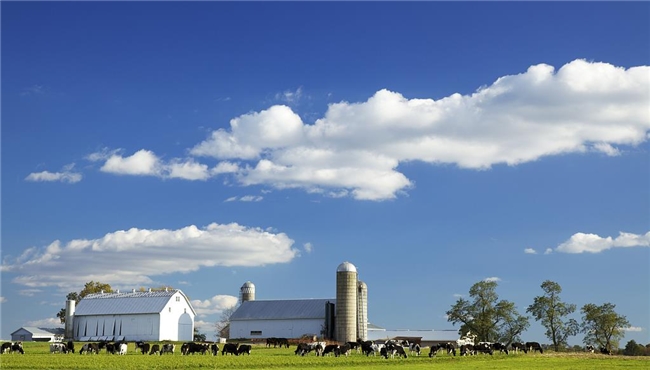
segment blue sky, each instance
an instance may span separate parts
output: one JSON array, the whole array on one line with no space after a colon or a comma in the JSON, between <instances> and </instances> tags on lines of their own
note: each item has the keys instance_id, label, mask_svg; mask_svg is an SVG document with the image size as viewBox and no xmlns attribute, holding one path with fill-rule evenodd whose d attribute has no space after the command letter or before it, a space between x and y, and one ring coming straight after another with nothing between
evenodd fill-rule
<instances>
[{"instance_id":1,"label":"blue sky","mask_svg":"<svg viewBox=\"0 0 650 370\"><path fill-rule=\"evenodd\" d=\"M121 289L167 285L182 289L193 301L201 330L209 334L222 309L235 302L239 287L248 279L256 284L258 299L335 297L335 268L345 259L355 264L369 288L369 321L388 328L451 329L443 313L477 281L497 278L499 298L511 300L523 314L546 279L560 283L565 301L579 305L610 302L631 322L624 340L650 343L650 144L650 50L650 3L232 3L210 2L178 3L2 3L2 245L1 338L24 325L52 326L68 292L80 290L85 282L95 279ZM535 321L522 338L546 342L543 328ZM580 344L581 336L570 338L570 344Z\"/></svg>"}]
</instances>

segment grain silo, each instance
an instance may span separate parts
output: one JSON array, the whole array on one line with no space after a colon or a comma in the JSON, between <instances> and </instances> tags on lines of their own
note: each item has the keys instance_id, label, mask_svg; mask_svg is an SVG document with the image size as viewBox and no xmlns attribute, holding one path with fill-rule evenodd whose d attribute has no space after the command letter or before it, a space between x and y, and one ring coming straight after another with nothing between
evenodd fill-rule
<instances>
[{"instance_id":1,"label":"grain silo","mask_svg":"<svg viewBox=\"0 0 650 370\"><path fill-rule=\"evenodd\" d=\"M255 299L255 286L252 282L248 281L244 283L240 289L240 303L248 301L254 301Z\"/></svg>"},{"instance_id":2,"label":"grain silo","mask_svg":"<svg viewBox=\"0 0 650 370\"><path fill-rule=\"evenodd\" d=\"M355 266L348 262L343 262L337 267L336 288L336 307L335 312L336 340L340 342L356 341L357 329L357 271Z\"/></svg>"},{"instance_id":3,"label":"grain silo","mask_svg":"<svg viewBox=\"0 0 650 370\"><path fill-rule=\"evenodd\" d=\"M64 332L64 339L72 339L74 336L73 323L74 325L74 317L76 301L74 300L66 300L66 308Z\"/></svg>"},{"instance_id":4,"label":"grain silo","mask_svg":"<svg viewBox=\"0 0 650 370\"><path fill-rule=\"evenodd\" d=\"M357 290L357 338L364 340L368 339L367 338L367 285L362 281L358 281Z\"/></svg>"}]
</instances>

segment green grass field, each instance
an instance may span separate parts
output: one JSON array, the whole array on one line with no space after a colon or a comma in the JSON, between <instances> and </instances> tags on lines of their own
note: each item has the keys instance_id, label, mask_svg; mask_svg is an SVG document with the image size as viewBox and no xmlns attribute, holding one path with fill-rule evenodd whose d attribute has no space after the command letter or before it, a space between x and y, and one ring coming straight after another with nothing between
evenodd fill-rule
<instances>
[{"instance_id":1,"label":"green grass field","mask_svg":"<svg viewBox=\"0 0 650 370\"><path fill-rule=\"evenodd\" d=\"M581 353L557 353L509 355L500 354L463 357L455 357L444 354L432 358L428 358L428 349L423 352L423 356L410 356L406 359L387 359L353 353L348 357L317 357L312 354L302 357L294 355L295 346L288 349L277 349L254 346L251 356L224 356L196 355L180 356L178 344L175 355L144 355L135 352L133 343L129 343L128 353L124 356L110 355L103 352L97 355L61 354L49 354L49 343L24 342L25 354L0 354L0 369L27 369L31 370L46 369L113 369L120 370L143 369L299 369L326 368L357 369L397 368L404 369L534 369L556 370L575 369L650 369L650 357L609 356ZM76 348L81 348L81 344L77 343Z\"/></svg>"}]
</instances>

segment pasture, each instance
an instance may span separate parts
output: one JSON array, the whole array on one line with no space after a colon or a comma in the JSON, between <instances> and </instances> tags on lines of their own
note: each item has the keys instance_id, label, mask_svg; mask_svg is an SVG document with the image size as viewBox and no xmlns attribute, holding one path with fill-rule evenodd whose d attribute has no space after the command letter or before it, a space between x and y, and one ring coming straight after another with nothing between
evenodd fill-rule
<instances>
[{"instance_id":1,"label":"pasture","mask_svg":"<svg viewBox=\"0 0 650 370\"><path fill-rule=\"evenodd\" d=\"M266 348L262 345L254 345L251 356L244 355L240 356L181 355L177 348L175 355L144 355L134 351L134 343L129 343L128 353L123 356L107 354L103 351L96 355L62 354L49 354L49 343L24 342L25 354L0 354L0 368L5 369L27 369L31 370L44 369L116 369L121 370L144 369L315 369L323 368L360 369L370 370L379 368L420 369L541 369L565 370L572 369L650 369L650 357L609 356L597 354L577 353L512 354L481 355L464 357L441 354L432 358L428 357L428 348L424 350L422 356L410 356L406 359L385 359L378 356L367 357L354 352L348 357L317 357L312 354L303 357L294 355L295 345L288 349ZM78 349L82 346L76 343Z\"/></svg>"}]
</instances>

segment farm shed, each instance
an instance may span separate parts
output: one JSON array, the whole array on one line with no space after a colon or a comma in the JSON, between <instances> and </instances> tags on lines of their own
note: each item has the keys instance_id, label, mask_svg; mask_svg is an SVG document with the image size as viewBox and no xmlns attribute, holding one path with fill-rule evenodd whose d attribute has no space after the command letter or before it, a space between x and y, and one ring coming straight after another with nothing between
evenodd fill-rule
<instances>
[{"instance_id":1,"label":"farm shed","mask_svg":"<svg viewBox=\"0 0 650 370\"><path fill-rule=\"evenodd\" d=\"M230 338L267 338L271 337L292 338L298 338L306 334L311 335L321 336L326 324L326 303L335 304L336 299L297 299L293 300L252 300L243 302L230 318Z\"/></svg>"},{"instance_id":2,"label":"farm shed","mask_svg":"<svg viewBox=\"0 0 650 370\"><path fill-rule=\"evenodd\" d=\"M64 328L49 328L27 327L21 327L21 328L12 333L11 334L11 341L34 341L51 342L63 337L64 332Z\"/></svg>"},{"instance_id":3,"label":"farm shed","mask_svg":"<svg viewBox=\"0 0 650 370\"><path fill-rule=\"evenodd\" d=\"M167 290L161 291L130 292L100 293L92 294L85 297L74 307L74 301L68 301L68 310L67 314L72 316L72 320L65 319L73 323L65 328L68 335L79 341L116 340L124 339L130 341L161 341L165 340L178 341L193 341L194 319L196 314L189 300L181 290Z\"/></svg>"}]
</instances>

